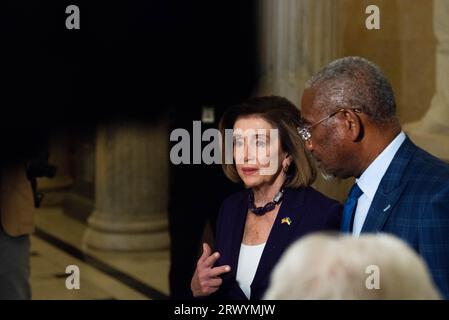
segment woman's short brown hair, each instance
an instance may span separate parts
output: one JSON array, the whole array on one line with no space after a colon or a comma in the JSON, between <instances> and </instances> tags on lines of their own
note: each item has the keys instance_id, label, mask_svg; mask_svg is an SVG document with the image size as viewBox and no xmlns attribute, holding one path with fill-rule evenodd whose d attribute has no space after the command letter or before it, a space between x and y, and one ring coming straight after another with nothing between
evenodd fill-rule
<instances>
[{"instance_id":1,"label":"woman's short brown hair","mask_svg":"<svg viewBox=\"0 0 449 320\"><path fill-rule=\"evenodd\" d=\"M298 108L286 98L275 96L267 96L251 98L242 103L232 107L226 111L221 119L219 126L221 134L224 140L225 135L225 129L233 129L234 125L238 118L246 116L256 116L260 117L269 123L274 128L279 130L280 141L283 151L289 154L292 158L292 162L287 173L293 177L287 185L287 187L297 188L303 186L309 186L316 180L316 170L310 155L306 150L303 142L298 133L297 129L300 125L301 114ZM226 176L233 182L241 182L234 163L228 164L224 160L222 166Z\"/></svg>"}]
</instances>

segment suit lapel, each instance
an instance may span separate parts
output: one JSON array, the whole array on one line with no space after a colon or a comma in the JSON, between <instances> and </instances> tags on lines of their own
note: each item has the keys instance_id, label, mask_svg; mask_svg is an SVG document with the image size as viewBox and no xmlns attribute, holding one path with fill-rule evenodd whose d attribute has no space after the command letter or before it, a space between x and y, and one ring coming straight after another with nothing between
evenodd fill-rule
<instances>
[{"instance_id":1,"label":"suit lapel","mask_svg":"<svg viewBox=\"0 0 449 320\"><path fill-rule=\"evenodd\" d=\"M397 152L389 166L380 184L369 209L367 216L361 231L364 232L376 232L382 230L390 214L406 186L406 182L402 180L405 170L409 162L417 148L407 137Z\"/></svg>"},{"instance_id":2,"label":"suit lapel","mask_svg":"<svg viewBox=\"0 0 449 320\"><path fill-rule=\"evenodd\" d=\"M399 199L405 187L405 184L403 184L391 192L386 193L379 188L368 211L367 217L362 228L362 232L376 232L382 230L385 224L390 213L393 209L396 203Z\"/></svg>"},{"instance_id":3,"label":"suit lapel","mask_svg":"<svg viewBox=\"0 0 449 320\"><path fill-rule=\"evenodd\" d=\"M304 193L302 189L297 190L287 189L283 202L282 202L277 216L274 222L261 257L256 273L251 286L252 290L251 289L252 294L259 285L263 285L262 280L267 279L267 275L271 272L273 267L286 246L290 243L291 237L295 234L294 230L298 227L300 217L298 213L303 202Z\"/></svg>"}]
</instances>

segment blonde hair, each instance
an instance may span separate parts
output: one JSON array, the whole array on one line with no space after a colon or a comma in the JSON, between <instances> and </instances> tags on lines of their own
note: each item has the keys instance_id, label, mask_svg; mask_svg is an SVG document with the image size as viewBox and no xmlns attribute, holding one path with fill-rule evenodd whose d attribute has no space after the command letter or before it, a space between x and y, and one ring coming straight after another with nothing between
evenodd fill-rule
<instances>
[{"instance_id":1,"label":"blonde hair","mask_svg":"<svg viewBox=\"0 0 449 320\"><path fill-rule=\"evenodd\" d=\"M220 121L219 127L221 134L224 140L225 134L225 129L232 129L235 123L239 118L249 116L257 116L265 120L274 128L278 129L282 150L290 155L292 160L287 173L293 177L290 180L285 186L295 188L312 185L316 178L316 170L310 154L305 149L304 144L299 135L297 130L300 125L301 115L299 110L295 105L285 98L277 96L268 96L252 98L240 104L229 109L223 116ZM231 181L238 183L241 179L238 174L234 163L228 164L224 161L225 153L224 148L222 154L223 156L222 167L225 174ZM222 141L222 147L226 144Z\"/></svg>"},{"instance_id":2,"label":"blonde hair","mask_svg":"<svg viewBox=\"0 0 449 320\"><path fill-rule=\"evenodd\" d=\"M265 299L440 299L440 295L434 285L424 262L405 242L393 236L385 234L376 234L361 235L358 239L351 236L338 236L326 234L316 234L308 236L294 243L285 253L275 268L271 277L270 286L265 295ZM368 268L373 266L377 267L379 272L379 288L373 288L369 289L366 283L370 273Z\"/></svg>"}]
</instances>

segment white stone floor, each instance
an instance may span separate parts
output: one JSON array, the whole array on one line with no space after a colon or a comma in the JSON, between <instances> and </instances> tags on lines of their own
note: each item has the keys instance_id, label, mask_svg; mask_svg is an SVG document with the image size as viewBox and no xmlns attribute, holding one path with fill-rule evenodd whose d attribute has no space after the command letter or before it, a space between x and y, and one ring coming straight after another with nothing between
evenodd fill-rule
<instances>
[{"instance_id":1,"label":"white stone floor","mask_svg":"<svg viewBox=\"0 0 449 320\"><path fill-rule=\"evenodd\" d=\"M86 225L62 213L60 208L41 208L36 215L36 226L40 231L31 237L31 283L33 299L126 299L154 299L159 297L153 294L153 289L162 295L168 295L168 285L169 255L168 251L163 251L148 253L115 253L90 250L82 247L82 238ZM65 283L68 276L65 272L67 265L75 265L79 267L80 273L80 290L67 290ZM131 279L131 282L122 279Z\"/></svg>"}]
</instances>

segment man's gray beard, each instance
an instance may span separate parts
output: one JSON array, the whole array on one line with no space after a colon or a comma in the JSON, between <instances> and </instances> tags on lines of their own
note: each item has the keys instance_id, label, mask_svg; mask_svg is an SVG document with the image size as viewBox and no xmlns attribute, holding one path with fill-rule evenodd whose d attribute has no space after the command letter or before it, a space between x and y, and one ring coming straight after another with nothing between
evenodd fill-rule
<instances>
[{"instance_id":1,"label":"man's gray beard","mask_svg":"<svg viewBox=\"0 0 449 320\"><path fill-rule=\"evenodd\" d=\"M323 171L320 172L324 180L329 182L334 180L336 178L335 175L327 173Z\"/></svg>"},{"instance_id":2,"label":"man's gray beard","mask_svg":"<svg viewBox=\"0 0 449 320\"><path fill-rule=\"evenodd\" d=\"M313 160L315 164L315 166L320 173L324 180L327 181L333 181L336 177L335 175L328 173L321 169L318 164L316 160L312 157Z\"/></svg>"}]
</instances>

